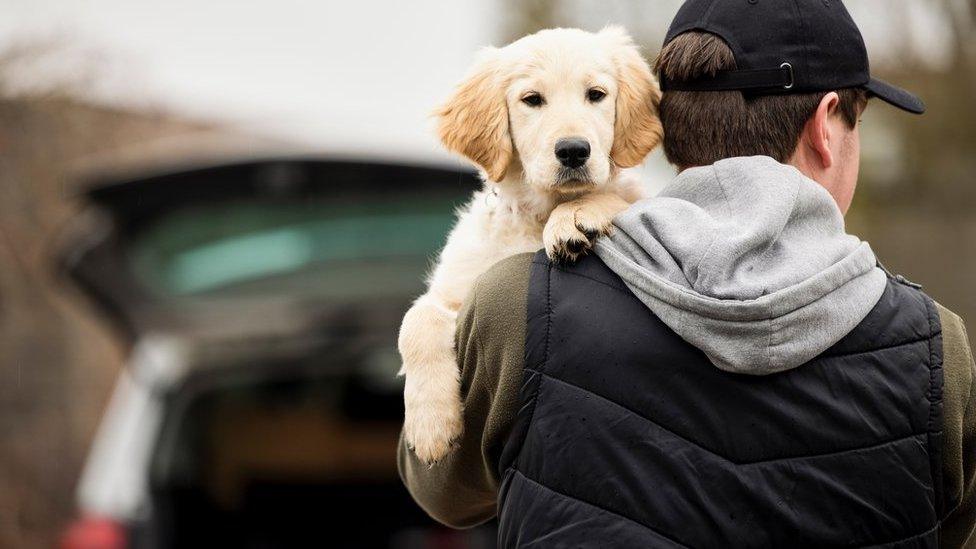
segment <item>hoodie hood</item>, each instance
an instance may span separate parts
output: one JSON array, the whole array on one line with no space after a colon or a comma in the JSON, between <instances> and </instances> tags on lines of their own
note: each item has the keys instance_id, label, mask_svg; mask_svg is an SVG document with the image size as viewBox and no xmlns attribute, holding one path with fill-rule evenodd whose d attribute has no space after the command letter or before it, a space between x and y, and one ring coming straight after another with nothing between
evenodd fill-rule
<instances>
[{"instance_id":1,"label":"hoodie hood","mask_svg":"<svg viewBox=\"0 0 976 549\"><path fill-rule=\"evenodd\" d=\"M876 305L886 286L886 278L868 244L846 233L842 214L827 190L795 169L765 156L726 159L711 166L685 170L659 196L639 202L616 218L613 235L598 240L594 250L646 306L682 338L703 351L717 368L735 373L765 375L794 368L818 356L854 329Z\"/></svg>"}]
</instances>

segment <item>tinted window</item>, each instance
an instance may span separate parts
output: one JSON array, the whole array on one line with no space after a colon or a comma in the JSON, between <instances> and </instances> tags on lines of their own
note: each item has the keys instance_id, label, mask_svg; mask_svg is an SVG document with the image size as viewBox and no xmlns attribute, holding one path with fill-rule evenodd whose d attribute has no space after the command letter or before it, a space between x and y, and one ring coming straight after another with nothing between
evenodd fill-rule
<instances>
[{"instance_id":1,"label":"tinted window","mask_svg":"<svg viewBox=\"0 0 976 549\"><path fill-rule=\"evenodd\" d=\"M157 296L225 295L286 293L350 299L415 294L422 290L422 276L442 244L452 224L456 197L435 195L363 200L246 201L193 205L178 209L141 232L130 251L130 262L137 279Z\"/></svg>"}]
</instances>

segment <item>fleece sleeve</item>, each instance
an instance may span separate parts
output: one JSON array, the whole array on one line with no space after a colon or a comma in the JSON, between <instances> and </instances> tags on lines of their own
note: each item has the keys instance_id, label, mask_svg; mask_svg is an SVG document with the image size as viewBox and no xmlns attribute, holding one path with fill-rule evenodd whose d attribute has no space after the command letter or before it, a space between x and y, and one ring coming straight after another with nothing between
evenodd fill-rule
<instances>
[{"instance_id":1,"label":"fleece sleeve","mask_svg":"<svg viewBox=\"0 0 976 549\"><path fill-rule=\"evenodd\" d=\"M976 392L973 388L976 370L965 326L960 318L949 310L939 306L943 335L944 407L944 471L945 489L955 496L950 500L958 503L943 520L941 536L941 547L948 549L976 547Z\"/></svg>"}]
</instances>

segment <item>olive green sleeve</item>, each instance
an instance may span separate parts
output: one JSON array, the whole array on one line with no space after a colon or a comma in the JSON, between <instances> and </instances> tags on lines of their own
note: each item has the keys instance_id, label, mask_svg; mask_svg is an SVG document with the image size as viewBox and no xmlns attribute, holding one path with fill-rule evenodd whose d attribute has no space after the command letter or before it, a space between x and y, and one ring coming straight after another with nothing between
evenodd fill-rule
<instances>
[{"instance_id":1,"label":"olive green sleeve","mask_svg":"<svg viewBox=\"0 0 976 549\"><path fill-rule=\"evenodd\" d=\"M967 548L976 547L976 448L976 393L973 389L976 369L965 327L961 318L940 305L939 310L943 333L944 411L944 475L945 489L953 496L950 500L959 503L943 521L941 543L942 548Z\"/></svg>"},{"instance_id":2,"label":"olive green sleeve","mask_svg":"<svg viewBox=\"0 0 976 549\"><path fill-rule=\"evenodd\" d=\"M446 525L457 528L472 527L493 518L496 513L498 481L498 460L502 445L517 412L523 370L528 283L533 254L521 254L503 260L479 278L459 313L456 334L456 347L461 376L462 401L464 406L464 432L455 450L441 461L429 467L420 462L401 438L398 449L398 465L401 478L414 499L432 518Z\"/></svg>"}]
</instances>

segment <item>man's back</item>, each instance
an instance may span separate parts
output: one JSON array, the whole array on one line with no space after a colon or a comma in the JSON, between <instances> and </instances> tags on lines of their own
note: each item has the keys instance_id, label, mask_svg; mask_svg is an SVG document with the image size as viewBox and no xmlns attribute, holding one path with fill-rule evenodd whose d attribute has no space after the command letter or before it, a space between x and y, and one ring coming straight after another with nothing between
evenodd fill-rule
<instances>
[{"instance_id":1,"label":"man's back","mask_svg":"<svg viewBox=\"0 0 976 549\"><path fill-rule=\"evenodd\" d=\"M935 304L916 289L892 279L874 310L856 329L821 356L800 368L760 377L726 373L714 367L702 352L681 339L637 300L615 274L595 257L569 267L556 267L540 256L534 263L529 289L526 362L521 407L501 460L500 522L502 547L530 545L532 540L545 540L546 546L573 545L581 540L605 538L605 546L862 547L896 542L935 548L941 511L958 503L947 497L942 482L942 359L940 319Z\"/></svg>"}]
</instances>

